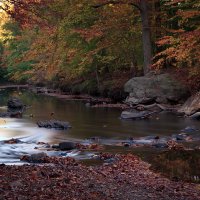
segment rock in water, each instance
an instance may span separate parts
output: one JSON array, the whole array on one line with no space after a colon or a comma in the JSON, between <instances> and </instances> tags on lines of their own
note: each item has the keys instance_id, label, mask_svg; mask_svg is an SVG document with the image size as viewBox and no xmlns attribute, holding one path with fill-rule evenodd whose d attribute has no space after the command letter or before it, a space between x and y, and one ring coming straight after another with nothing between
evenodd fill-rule
<instances>
[{"instance_id":1,"label":"rock in water","mask_svg":"<svg viewBox=\"0 0 200 200\"><path fill-rule=\"evenodd\" d=\"M52 120L48 121L41 121L37 122L38 127L41 127L51 129L51 128L63 130L66 129L71 128L70 124L67 122L60 121L56 120Z\"/></svg>"},{"instance_id":2,"label":"rock in water","mask_svg":"<svg viewBox=\"0 0 200 200\"><path fill-rule=\"evenodd\" d=\"M16 111L12 111L0 113L0 117L5 118L10 118L8 117L13 118L21 118L23 113L22 112L21 110L14 110Z\"/></svg>"},{"instance_id":3,"label":"rock in water","mask_svg":"<svg viewBox=\"0 0 200 200\"><path fill-rule=\"evenodd\" d=\"M72 142L63 142L59 143L59 149L62 150L71 150L76 148L76 145Z\"/></svg>"},{"instance_id":4,"label":"rock in water","mask_svg":"<svg viewBox=\"0 0 200 200\"><path fill-rule=\"evenodd\" d=\"M127 103L136 105L139 104L145 104L153 102L162 103L178 103L187 98L190 94L188 89L184 86L175 80L168 74L162 74L158 75L149 75L141 77L135 77L131 79L125 84L124 88L125 92L129 92L129 96L126 100Z\"/></svg>"},{"instance_id":5,"label":"rock in water","mask_svg":"<svg viewBox=\"0 0 200 200\"><path fill-rule=\"evenodd\" d=\"M8 112L2 112L4 113L0 113L0 117L2 118L6 118L11 117L11 114Z\"/></svg>"},{"instance_id":6,"label":"rock in water","mask_svg":"<svg viewBox=\"0 0 200 200\"><path fill-rule=\"evenodd\" d=\"M15 111L11 112L8 113L10 113L10 117L13 118L22 118L23 113L24 112L20 110L18 111L13 112Z\"/></svg>"},{"instance_id":7,"label":"rock in water","mask_svg":"<svg viewBox=\"0 0 200 200\"><path fill-rule=\"evenodd\" d=\"M151 145L156 148L168 148L168 145L165 143L158 143Z\"/></svg>"},{"instance_id":8,"label":"rock in water","mask_svg":"<svg viewBox=\"0 0 200 200\"><path fill-rule=\"evenodd\" d=\"M15 97L12 97L8 100L7 105L7 112L0 113L0 117L4 117L2 118L8 117L17 118L21 118L23 113L24 109L25 106L21 100Z\"/></svg>"},{"instance_id":9,"label":"rock in water","mask_svg":"<svg viewBox=\"0 0 200 200\"><path fill-rule=\"evenodd\" d=\"M147 118L151 115L155 113L156 112L144 111L130 110L132 111L123 111L121 114L121 119L143 119Z\"/></svg>"},{"instance_id":10,"label":"rock in water","mask_svg":"<svg viewBox=\"0 0 200 200\"><path fill-rule=\"evenodd\" d=\"M198 129L194 126L187 126L187 127L181 130L181 132L186 133L193 133L198 131Z\"/></svg>"},{"instance_id":11,"label":"rock in water","mask_svg":"<svg viewBox=\"0 0 200 200\"><path fill-rule=\"evenodd\" d=\"M22 110L24 106L23 102L19 99L15 97L13 97L9 99L7 103L8 108L8 112L12 112L14 110Z\"/></svg>"},{"instance_id":12,"label":"rock in water","mask_svg":"<svg viewBox=\"0 0 200 200\"><path fill-rule=\"evenodd\" d=\"M12 138L13 139L7 140L5 140L4 143L9 144L14 144L23 143L21 140Z\"/></svg>"},{"instance_id":13,"label":"rock in water","mask_svg":"<svg viewBox=\"0 0 200 200\"><path fill-rule=\"evenodd\" d=\"M192 120L193 119L200 120L200 112L197 112L189 116Z\"/></svg>"},{"instance_id":14,"label":"rock in water","mask_svg":"<svg viewBox=\"0 0 200 200\"><path fill-rule=\"evenodd\" d=\"M46 158L48 157L47 154L42 152L43 153L39 153L33 154L29 156L23 156L22 155L21 160L27 161L33 163L43 163Z\"/></svg>"},{"instance_id":15,"label":"rock in water","mask_svg":"<svg viewBox=\"0 0 200 200\"><path fill-rule=\"evenodd\" d=\"M189 116L192 115L200 110L200 92L198 92L198 93L190 97L183 105L178 111L179 113L183 113ZM192 118L194 118L198 116L196 115L197 116L192 116Z\"/></svg>"}]
</instances>

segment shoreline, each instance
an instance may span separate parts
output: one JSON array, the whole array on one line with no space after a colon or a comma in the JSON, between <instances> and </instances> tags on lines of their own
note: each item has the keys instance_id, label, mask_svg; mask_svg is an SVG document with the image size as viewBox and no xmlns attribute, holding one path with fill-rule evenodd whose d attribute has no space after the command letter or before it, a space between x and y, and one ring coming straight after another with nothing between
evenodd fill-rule
<instances>
[{"instance_id":1,"label":"shoreline","mask_svg":"<svg viewBox=\"0 0 200 200\"><path fill-rule=\"evenodd\" d=\"M39 87L26 84L24 85L17 85L13 84L9 85L0 85L0 89L4 89L15 88L19 89L21 88L25 88L29 89L34 93L49 96L54 97L65 100L82 101L91 105L87 105L91 107L112 108L117 108L122 109L122 110L131 108L130 106L124 103L116 102L111 98L107 97L99 96L92 96L88 94L70 94L63 92L58 89L53 89L45 87Z\"/></svg>"},{"instance_id":2,"label":"shoreline","mask_svg":"<svg viewBox=\"0 0 200 200\"><path fill-rule=\"evenodd\" d=\"M155 106L161 108L164 112L165 110L175 112L177 111L177 107L181 106L180 105L176 105L162 104L155 104L157 103L149 104L144 104L132 105L125 103L122 101L116 101L113 99L109 97L98 96L94 96L87 94L72 94L64 92L63 92L58 88L59 89L55 89L44 87L39 87L26 84L24 85L17 85L13 84L9 85L0 85L0 89L16 88L18 89L22 88L26 88L33 92L33 93L38 94L44 95L61 99L65 100L82 101L86 103L86 106L94 108L114 108L123 110L134 109L140 108L144 109L148 109Z\"/></svg>"},{"instance_id":3,"label":"shoreline","mask_svg":"<svg viewBox=\"0 0 200 200\"><path fill-rule=\"evenodd\" d=\"M82 101L86 103L86 106L96 108L114 108L123 109L121 110L132 108L128 104L119 102L115 102L115 100L111 98L107 97L99 96L92 96L88 94L71 94L60 91L58 90L60 89L54 89L43 87L35 87L31 88L30 86L31 91L37 94L39 94L57 98L65 100Z\"/></svg>"},{"instance_id":4,"label":"shoreline","mask_svg":"<svg viewBox=\"0 0 200 200\"><path fill-rule=\"evenodd\" d=\"M79 200L86 199L103 199L107 200L112 199L129 200L145 200L149 199L168 200L200 200L200 194L199 185L197 184L172 181L156 173L149 169L150 165L134 155L130 154L126 155L116 155L115 157L116 161L111 164L106 164L99 166L86 166L78 162L71 158L65 158L61 159L55 158L50 158L48 165L34 165L12 166L0 165L0 184L0 199L53 199L75 199Z\"/></svg>"},{"instance_id":5,"label":"shoreline","mask_svg":"<svg viewBox=\"0 0 200 200\"><path fill-rule=\"evenodd\" d=\"M29 85L27 84L21 85L23 84L18 85L12 84L8 85L10 84L6 85L0 85L0 89L14 88L29 88Z\"/></svg>"}]
</instances>

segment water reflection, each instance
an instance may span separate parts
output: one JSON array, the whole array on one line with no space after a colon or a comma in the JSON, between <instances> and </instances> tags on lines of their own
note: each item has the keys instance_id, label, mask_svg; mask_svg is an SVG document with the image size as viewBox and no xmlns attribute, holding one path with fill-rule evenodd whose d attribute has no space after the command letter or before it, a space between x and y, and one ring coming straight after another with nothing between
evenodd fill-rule
<instances>
[{"instance_id":1,"label":"water reflection","mask_svg":"<svg viewBox=\"0 0 200 200\"><path fill-rule=\"evenodd\" d=\"M152 163L152 169L153 169L162 173L169 177L173 180L179 180L190 181L200 183L200 150L189 150L187 151L172 151L164 152L152 158L150 162Z\"/></svg>"},{"instance_id":2,"label":"water reflection","mask_svg":"<svg viewBox=\"0 0 200 200\"><path fill-rule=\"evenodd\" d=\"M187 126L195 126L200 129L200 124L197 122L178 117L168 113L164 113L155 118L148 120L134 121L130 121L120 120L119 118L121 111L116 109L96 108L89 108L85 106L83 102L67 101L63 99L57 99L53 97L38 95L32 93L27 91L18 91L6 90L0 92L1 96L0 101L0 107L4 109L8 98L10 95L19 96L27 106L28 105L32 106L25 112L24 117L21 122L25 121L35 126L35 122L39 120L47 120L53 118L60 120L69 121L73 128L67 132L58 132L57 137L61 139L75 138L80 139L84 139L90 137L97 136L109 138L119 138L123 139L129 137L141 137L151 135L171 135L179 132ZM51 112L56 113L51 117Z\"/></svg>"}]
</instances>

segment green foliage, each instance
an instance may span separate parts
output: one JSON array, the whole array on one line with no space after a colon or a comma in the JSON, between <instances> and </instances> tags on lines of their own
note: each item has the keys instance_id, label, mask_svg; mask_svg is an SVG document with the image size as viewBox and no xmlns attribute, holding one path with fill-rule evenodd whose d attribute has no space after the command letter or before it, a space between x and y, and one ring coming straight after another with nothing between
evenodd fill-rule
<instances>
[{"instance_id":1,"label":"green foliage","mask_svg":"<svg viewBox=\"0 0 200 200\"><path fill-rule=\"evenodd\" d=\"M18 81L27 81L29 78L28 74L25 73L32 68L33 61L25 61L24 58L25 53L29 50L31 43L31 37L29 37L27 32L21 32L19 25L17 23L9 21L9 22L4 25L3 27L5 31L7 34L4 35L4 39L5 49L3 56L2 65L7 66L7 72L6 77L10 78L11 80ZM11 34L14 37L10 37Z\"/></svg>"},{"instance_id":2,"label":"green foliage","mask_svg":"<svg viewBox=\"0 0 200 200\"><path fill-rule=\"evenodd\" d=\"M8 33L6 34L5 32L4 37L7 37L9 32L13 37L21 35L21 31L23 30L21 30L19 25L18 22L9 21L5 23L2 27L2 29L3 29Z\"/></svg>"}]
</instances>

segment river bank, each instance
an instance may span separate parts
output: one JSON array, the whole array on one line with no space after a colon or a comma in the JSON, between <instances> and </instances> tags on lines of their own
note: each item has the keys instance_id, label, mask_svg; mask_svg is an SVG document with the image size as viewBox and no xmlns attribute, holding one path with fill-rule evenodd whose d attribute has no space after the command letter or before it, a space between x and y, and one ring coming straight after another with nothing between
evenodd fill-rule
<instances>
[{"instance_id":1,"label":"river bank","mask_svg":"<svg viewBox=\"0 0 200 200\"><path fill-rule=\"evenodd\" d=\"M200 194L199 185L172 181L153 172L149 169L150 165L142 161L136 156L129 154L125 156L115 155L115 163L98 166L92 166L88 167L79 163L71 158L62 158L64 159L52 158L49 159L50 164L39 165L8 166L0 165L0 192L0 199L55 199L75 199L79 200L86 199L102 199L139 200L154 199L161 200L196 200L200 199Z\"/></svg>"},{"instance_id":2,"label":"river bank","mask_svg":"<svg viewBox=\"0 0 200 200\"><path fill-rule=\"evenodd\" d=\"M82 101L86 103L86 106L90 107L113 108L118 108L123 110L126 109L130 108L130 105L123 103L123 102L120 96L116 98L120 101L116 101L116 99L113 99L109 97L98 96L94 96L87 94L78 94L69 92L65 92L59 89L55 89L44 87L38 87L26 84L24 85L6 84L0 86L0 89L15 89L19 90L22 89L26 89L32 91L33 93L40 94L57 98L65 100Z\"/></svg>"},{"instance_id":3,"label":"river bank","mask_svg":"<svg viewBox=\"0 0 200 200\"><path fill-rule=\"evenodd\" d=\"M168 102L155 103L153 100L147 101L143 101L143 97L139 102L135 104L135 103L129 101L128 92L125 96L125 92L123 95L123 99L121 95L116 95L114 98L111 94L111 96L105 97L104 95L96 96L90 95L86 93L81 93L77 94L76 92L67 92L59 88L55 89L54 89L50 87L37 87L32 85L24 84L26 85L21 85L7 84L9 85L4 85L0 86L0 89L9 89L14 88L20 91L20 89L26 89L36 94L38 94L53 97L64 100L75 101L80 101L85 102L86 107L103 108L116 108L122 110L126 110L130 113L125 113L125 117L123 112L121 116L124 119L142 119L150 117L152 114L157 113L164 111L180 114L178 110L180 109L182 104L172 104ZM122 88L118 93L122 92ZM128 97L125 99L126 95Z\"/></svg>"}]
</instances>

